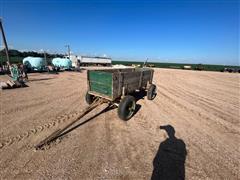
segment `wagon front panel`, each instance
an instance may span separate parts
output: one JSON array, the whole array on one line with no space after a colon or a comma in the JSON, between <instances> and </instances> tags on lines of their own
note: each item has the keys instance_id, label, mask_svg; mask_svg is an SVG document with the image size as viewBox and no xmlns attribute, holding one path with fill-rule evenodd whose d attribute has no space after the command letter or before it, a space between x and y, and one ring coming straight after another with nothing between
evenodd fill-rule
<instances>
[{"instance_id":1,"label":"wagon front panel","mask_svg":"<svg viewBox=\"0 0 240 180\"><path fill-rule=\"evenodd\" d=\"M101 71L95 71L93 70L88 72L89 93L94 95L99 96L104 98L109 99L111 100L113 96L112 83L113 85L112 77L112 73Z\"/></svg>"}]
</instances>

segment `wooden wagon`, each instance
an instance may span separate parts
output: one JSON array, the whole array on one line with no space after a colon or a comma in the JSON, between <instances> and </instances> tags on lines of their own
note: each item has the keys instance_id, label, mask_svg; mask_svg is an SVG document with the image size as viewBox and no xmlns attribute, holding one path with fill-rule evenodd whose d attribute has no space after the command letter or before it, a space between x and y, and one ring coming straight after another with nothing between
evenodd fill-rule
<instances>
[{"instance_id":1,"label":"wooden wagon","mask_svg":"<svg viewBox=\"0 0 240 180\"><path fill-rule=\"evenodd\" d=\"M73 129L72 126L74 124L80 119L99 105L105 102L105 100L109 101L114 104L118 105L118 115L122 120L126 120L130 119L133 115L135 111L136 107L136 101L132 93L138 90L147 91L147 97L150 101L155 97L156 93L156 85L152 84L153 76L154 71L149 68L129 68L127 69L112 69L90 70L87 72L88 80L88 90L86 94L86 99L87 103L91 105L86 108L78 117L69 123L64 127L55 131L35 146L36 149L41 149L44 145L48 144L52 141Z\"/></svg>"},{"instance_id":2,"label":"wooden wagon","mask_svg":"<svg viewBox=\"0 0 240 180\"><path fill-rule=\"evenodd\" d=\"M129 68L125 69L114 69L88 70L87 74L88 80L88 90L86 94L86 100L88 104L92 103L96 97L100 97L108 100L118 105L118 115L121 119L126 120L130 119L134 113L136 106L136 101L132 94L136 91L147 91L147 97L150 101L155 97L156 93L156 86L152 83L154 70L149 68Z\"/></svg>"}]
</instances>

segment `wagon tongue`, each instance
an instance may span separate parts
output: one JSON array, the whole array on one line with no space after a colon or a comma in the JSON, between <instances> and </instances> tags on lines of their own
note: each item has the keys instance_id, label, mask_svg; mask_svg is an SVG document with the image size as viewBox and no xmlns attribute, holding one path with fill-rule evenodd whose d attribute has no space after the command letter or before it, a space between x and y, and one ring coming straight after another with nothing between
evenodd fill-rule
<instances>
[{"instance_id":1,"label":"wagon tongue","mask_svg":"<svg viewBox=\"0 0 240 180\"><path fill-rule=\"evenodd\" d=\"M35 149L38 150L43 148L43 146L44 146L51 143L53 141L62 136L66 131L70 129L70 127L82 118L87 114L97 107L98 106L104 103L107 103L107 101L103 99L99 98L97 98L94 102L85 109L82 112L79 116L64 127L55 131L39 143L35 146ZM108 105L104 110L108 108L110 106Z\"/></svg>"}]
</instances>

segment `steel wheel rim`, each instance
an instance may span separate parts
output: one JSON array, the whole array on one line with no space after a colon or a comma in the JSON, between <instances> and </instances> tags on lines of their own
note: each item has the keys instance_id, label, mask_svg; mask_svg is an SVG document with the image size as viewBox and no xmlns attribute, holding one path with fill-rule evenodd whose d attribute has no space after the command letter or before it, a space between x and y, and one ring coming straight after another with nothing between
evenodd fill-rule
<instances>
[{"instance_id":1,"label":"steel wheel rim","mask_svg":"<svg viewBox=\"0 0 240 180\"><path fill-rule=\"evenodd\" d=\"M134 102L130 102L132 103L128 105L130 106L127 107L127 118L131 117L133 114L135 110L136 104Z\"/></svg>"}]
</instances>

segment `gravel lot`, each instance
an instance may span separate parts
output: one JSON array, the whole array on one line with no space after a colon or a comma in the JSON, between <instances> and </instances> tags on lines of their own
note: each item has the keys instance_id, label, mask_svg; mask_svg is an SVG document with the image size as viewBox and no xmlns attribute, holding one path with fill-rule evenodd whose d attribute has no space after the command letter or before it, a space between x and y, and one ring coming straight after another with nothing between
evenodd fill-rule
<instances>
[{"instance_id":1,"label":"gravel lot","mask_svg":"<svg viewBox=\"0 0 240 180\"><path fill-rule=\"evenodd\" d=\"M137 101L139 109L132 119L125 122L119 119L117 115L117 109L106 109L106 104L102 105L79 121L74 129L42 150L35 150L34 146L53 131L65 125L70 121L75 119L87 105L85 101L85 95L87 88L86 70L81 73L73 72L63 72L57 75L33 73L29 75L29 87L18 89L0 91L0 179L139 179L169 178L175 175L187 179L239 179L240 175L239 167L240 151L240 129L239 125L240 119L240 75L232 73L209 72L163 69L155 69L154 81L157 86L157 96L153 101L149 101L146 97ZM8 78L5 76L0 76L0 81Z\"/></svg>"}]
</instances>

